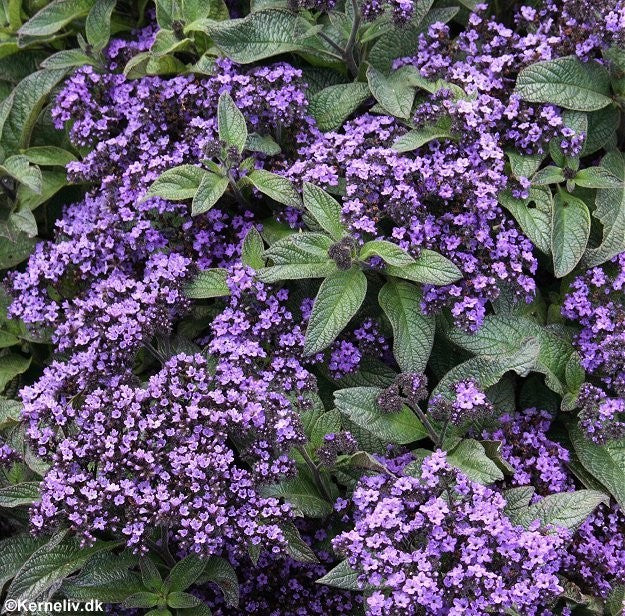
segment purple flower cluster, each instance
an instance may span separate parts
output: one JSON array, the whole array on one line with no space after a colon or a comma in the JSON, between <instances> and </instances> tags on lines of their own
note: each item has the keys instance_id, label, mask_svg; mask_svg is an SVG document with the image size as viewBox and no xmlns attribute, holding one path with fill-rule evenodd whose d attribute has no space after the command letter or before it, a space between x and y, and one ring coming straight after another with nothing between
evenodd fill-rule
<instances>
[{"instance_id":1,"label":"purple flower cluster","mask_svg":"<svg viewBox=\"0 0 625 616\"><path fill-rule=\"evenodd\" d=\"M492 417L494 413L494 408L491 402L487 399L486 395L475 381L469 379L454 383L452 390L453 401L439 395L434 397L430 401L430 413L436 420L450 423L456 426L461 426L487 418Z\"/></svg>"},{"instance_id":2,"label":"purple flower cluster","mask_svg":"<svg viewBox=\"0 0 625 616\"><path fill-rule=\"evenodd\" d=\"M297 415L287 397L273 390L270 382L250 376L238 380L221 372L211 376L203 355L175 355L149 380L146 387L120 382L116 387L98 388L87 394L72 416L55 425L63 425L71 419L74 430L55 438L50 432L55 418L40 416L30 404L25 412L29 422L28 436L50 452L51 467L43 481L41 502L32 507L31 524L40 532L64 521L90 542L95 531L108 530L125 537L128 545L142 550L154 526L167 525L182 548L206 554L220 553L227 545L243 550L253 545L278 551L286 540L277 522L290 517L289 506L259 494L259 487L292 474L294 465L287 455L293 445L303 442ZM232 448L231 441L239 443L238 452Z\"/></svg>"},{"instance_id":3,"label":"purple flower cluster","mask_svg":"<svg viewBox=\"0 0 625 616\"><path fill-rule=\"evenodd\" d=\"M327 547L328 533L321 529L315 530L302 523L298 524L303 540L312 548L320 562L316 564L301 563L289 557L285 558L267 553L262 554L255 565L235 557L232 559L239 573L240 593L239 608L233 608L226 606L220 597L209 602L212 611L215 616L238 616L243 613L258 616L305 616L309 614L332 615L353 614L363 602L359 594L335 589L325 585L317 584L316 580L326 574L334 559Z\"/></svg>"},{"instance_id":4,"label":"purple flower cluster","mask_svg":"<svg viewBox=\"0 0 625 616\"><path fill-rule=\"evenodd\" d=\"M379 325L372 318L367 318L349 334L341 336L331 347L328 367L333 377L338 379L357 370L363 357L367 356L379 358L384 358L388 355L390 347L387 339L380 331Z\"/></svg>"},{"instance_id":5,"label":"purple flower cluster","mask_svg":"<svg viewBox=\"0 0 625 616\"><path fill-rule=\"evenodd\" d=\"M500 425L495 431L484 431L482 435L484 439L501 441L501 456L514 470L514 475L506 480L512 486L534 486L537 495L543 496L554 493L573 490L575 486L567 466L571 456L566 448L549 438L547 434L553 419L548 412L530 408L515 415L505 414L498 419Z\"/></svg>"},{"instance_id":6,"label":"purple flower cluster","mask_svg":"<svg viewBox=\"0 0 625 616\"><path fill-rule=\"evenodd\" d=\"M363 17L366 21L373 21L382 15L386 11L390 12L395 23L399 25L407 23L413 16L415 12L415 5L417 0L364 0L361 9Z\"/></svg>"},{"instance_id":7,"label":"purple flower cluster","mask_svg":"<svg viewBox=\"0 0 625 616\"><path fill-rule=\"evenodd\" d=\"M514 469L514 475L505 479L508 486L532 486L536 491L533 501L538 501L542 496L575 490L575 482L568 468L570 454L562 445L550 439L547 433L551 426L552 418L548 413L534 409L528 409L514 416L505 415L501 419L502 427L491 433L485 432L482 437L502 442L501 454L504 461ZM606 597L615 586L625 584L625 515L618 505L614 504L609 507L602 505L585 520L580 528L576 530L565 552L561 573L580 586L583 592Z\"/></svg>"},{"instance_id":8,"label":"purple flower cluster","mask_svg":"<svg viewBox=\"0 0 625 616\"><path fill-rule=\"evenodd\" d=\"M563 550L567 537L567 532L543 529L536 522L527 530L511 523L504 513L506 502L500 493L475 483L449 466L441 450L424 459L419 477L378 475L361 479L353 494L353 529L343 532L333 540L333 546L359 574L359 581L363 588L371 589L366 600L367 614L372 616L426 613L436 615L485 615L494 611L500 614L511 608L522 614L538 614L538 606L557 596L562 589L557 574L561 566Z\"/></svg>"},{"instance_id":9,"label":"purple flower cluster","mask_svg":"<svg viewBox=\"0 0 625 616\"><path fill-rule=\"evenodd\" d=\"M358 448L358 443L354 436L348 430L336 433L330 433L325 435L323 444L317 450L317 456L323 466L330 467L336 462L338 455L343 454L351 454L356 452Z\"/></svg>"}]
</instances>

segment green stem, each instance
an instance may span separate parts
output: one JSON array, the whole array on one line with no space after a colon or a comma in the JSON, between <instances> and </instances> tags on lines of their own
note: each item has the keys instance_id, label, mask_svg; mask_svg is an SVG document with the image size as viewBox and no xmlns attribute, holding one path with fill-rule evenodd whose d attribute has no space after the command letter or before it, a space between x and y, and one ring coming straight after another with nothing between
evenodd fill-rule
<instances>
[{"instance_id":1,"label":"green stem","mask_svg":"<svg viewBox=\"0 0 625 616\"><path fill-rule=\"evenodd\" d=\"M320 473L318 468L314 462L310 457L304 446L298 446L297 450L303 458L307 466L313 475L315 483L322 494L326 500L332 503L333 501L324 484Z\"/></svg>"},{"instance_id":2,"label":"green stem","mask_svg":"<svg viewBox=\"0 0 625 616\"><path fill-rule=\"evenodd\" d=\"M354 49L357 35L361 21L361 15L357 1L358 0L351 0L354 14L354 19L349 37L344 54L344 59L353 77L357 77L359 69L354 56Z\"/></svg>"},{"instance_id":3,"label":"green stem","mask_svg":"<svg viewBox=\"0 0 625 616\"><path fill-rule=\"evenodd\" d=\"M418 404L415 403L414 406L408 405L415 413L422 423L426 429L430 438L438 448L442 445L442 440L425 414L420 408Z\"/></svg>"}]
</instances>

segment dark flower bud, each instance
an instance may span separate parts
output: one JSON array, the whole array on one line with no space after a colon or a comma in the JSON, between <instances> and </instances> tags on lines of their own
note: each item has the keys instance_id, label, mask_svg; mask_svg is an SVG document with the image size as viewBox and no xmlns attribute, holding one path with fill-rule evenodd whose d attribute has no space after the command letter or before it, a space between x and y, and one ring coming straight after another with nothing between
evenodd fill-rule
<instances>
[{"instance_id":1,"label":"dark flower bud","mask_svg":"<svg viewBox=\"0 0 625 616\"><path fill-rule=\"evenodd\" d=\"M400 411L403 405L403 401L400 395L398 386L394 384L381 392L376 399L377 404L382 411L386 413L395 413Z\"/></svg>"},{"instance_id":2,"label":"dark flower bud","mask_svg":"<svg viewBox=\"0 0 625 616\"><path fill-rule=\"evenodd\" d=\"M355 242L353 238L348 236L331 245L328 251L329 257L334 260L340 270L348 270L352 267L353 253Z\"/></svg>"},{"instance_id":3,"label":"dark flower bud","mask_svg":"<svg viewBox=\"0 0 625 616\"><path fill-rule=\"evenodd\" d=\"M406 398L411 402L416 403L427 398L428 394L427 387L428 383L427 377L422 373L402 373L396 377L395 384L397 385L402 396Z\"/></svg>"},{"instance_id":4,"label":"dark flower bud","mask_svg":"<svg viewBox=\"0 0 625 616\"><path fill-rule=\"evenodd\" d=\"M347 431L340 431L342 432L327 434L324 438L324 443L317 449L317 455L322 466L329 467L335 463L339 454L350 454L355 453L358 449L358 445L357 441L351 433Z\"/></svg>"}]
</instances>

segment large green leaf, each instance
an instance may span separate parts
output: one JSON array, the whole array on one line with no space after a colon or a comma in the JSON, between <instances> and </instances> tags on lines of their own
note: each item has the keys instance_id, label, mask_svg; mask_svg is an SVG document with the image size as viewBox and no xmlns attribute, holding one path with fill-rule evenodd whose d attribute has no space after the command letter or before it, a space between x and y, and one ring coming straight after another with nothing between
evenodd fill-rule
<instances>
[{"instance_id":1,"label":"large green leaf","mask_svg":"<svg viewBox=\"0 0 625 616\"><path fill-rule=\"evenodd\" d=\"M487 456L483 445L475 439L463 439L452 451L447 454L447 459L450 465L457 468L472 480L482 484L487 485L504 479L503 473L499 468L496 463Z\"/></svg>"},{"instance_id":2,"label":"large green leaf","mask_svg":"<svg viewBox=\"0 0 625 616\"><path fill-rule=\"evenodd\" d=\"M571 425L569 429L569 435L578 459L585 469L610 491L621 507L625 507L625 439L613 441L605 445L597 445L586 439L577 426Z\"/></svg>"},{"instance_id":3,"label":"large green leaf","mask_svg":"<svg viewBox=\"0 0 625 616\"><path fill-rule=\"evenodd\" d=\"M108 42L110 37L111 25L111 17L117 0L95 0L94 4L87 16L85 26L87 40L93 49L97 51L104 49Z\"/></svg>"},{"instance_id":4,"label":"large green leaf","mask_svg":"<svg viewBox=\"0 0 625 616\"><path fill-rule=\"evenodd\" d=\"M544 525L552 525L573 530L580 526L584 521L599 505L609 503L609 498L605 493L593 490L581 490L573 492L568 492L549 495L529 506L516 509L511 517L512 522L528 527L533 521L538 520Z\"/></svg>"},{"instance_id":5,"label":"large green leaf","mask_svg":"<svg viewBox=\"0 0 625 616\"><path fill-rule=\"evenodd\" d=\"M206 565L206 561L201 559L197 554L190 554L175 564L165 581L165 587L170 591L179 592L184 590L191 586L203 573Z\"/></svg>"},{"instance_id":6,"label":"large green leaf","mask_svg":"<svg viewBox=\"0 0 625 616\"><path fill-rule=\"evenodd\" d=\"M522 70L518 76L516 91L524 99L530 102L551 103L567 109L582 111L596 111L608 105L612 102L610 95L609 75L606 68L594 61L582 62L574 56L568 56L563 58L535 63Z\"/></svg>"},{"instance_id":7,"label":"large green leaf","mask_svg":"<svg viewBox=\"0 0 625 616\"><path fill-rule=\"evenodd\" d=\"M348 271L340 270L332 273L322 282L314 303L307 328L304 349L304 355L312 355L328 347L349 322L359 309L365 297L367 286L367 279L361 270L354 267Z\"/></svg>"},{"instance_id":8,"label":"large green leaf","mask_svg":"<svg viewBox=\"0 0 625 616\"><path fill-rule=\"evenodd\" d=\"M65 75L66 70L52 70L45 69L32 73L19 82L10 95L3 103L0 109L0 142L6 154L27 148L38 116L52 90Z\"/></svg>"},{"instance_id":9,"label":"large green leaf","mask_svg":"<svg viewBox=\"0 0 625 616\"><path fill-rule=\"evenodd\" d=\"M10 354L0 356L0 391L2 391L11 380L17 376L24 373L29 368L31 361L30 357L26 358L15 353L8 353Z\"/></svg>"},{"instance_id":10,"label":"large green leaf","mask_svg":"<svg viewBox=\"0 0 625 616\"><path fill-rule=\"evenodd\" d=\"M348 561L344 560L332 569L325 575L316 582L345 590L350 590L360 592L362 588L358 581L359 576L358 572L350 568Z\"/></svg>"},{"instance_id":11,"label":"large green leaf","mask_svg":"<svg viewBox=\"0 0 625 616\"><path fill-rule=\"evenodd\" d=\"M216 204L226 191L229 183L228 178L216 174L211 172L206 172L202 177L196 192L193 197L191 210L192 216L196 216L210 210Z\"/></svg>"},{"instance_id":12,"label":"large green leaf","mask_svg":"<svg viewBox=\"0 0 625 616\"><path fill-rule=\"evenodd\" d=\"M603 189L597 192L596 205L593 215L601 222L603 233L602 241L598 247L587 249L583 261L585 266L592 267L605 262L625 250L625 183L621 183L618 187ZM621 152L610 152L603 158L602 165L623 182L625 178L625 159Z\"/></svg>"},{"instance_id":13,"label":"large green leaf","mask_svg":"<svg viewBox=\"0 0 625 616\"><path fill-rule=\"evenodd\" d=\"M309 182L304 182L303 189L303 200L304 206L315 219L321 228L331 235L334 240L339 241L345 233L342 222L341 206L332 196L322 189Z\"/></svg>"},{"instance_id":14,"label":"large green leaf","mask_svg":"<svg viewBox=\"0 0 625 616\"><path fill-rule=\"evenodd\" d=\"M442 255L434 251L427 249L423 249L413 263L399 267L391 265L386 265L386 272L393 276L424 284L443 285L451 284L462 277L462 273L455 264Z\"/></svg>"},{"instance_id":15,"label":"large green leaf","mask_svg":"<svg viewBox=\"0 0 625 616\"><path fill-rule=\"evenodd\" d=\"M18 34L23 37L36 37L47 36L55 33L73 20L86 16L94 5L96 0L54 0L45 6L21 27Z\"/></svg>"},{"instance_id":16,"label":"large green leaf","mask_svg":"<svg viewBox=\"0 0 625 616\"><path fill-rule=\"evenodd\" d=\"M433 395L442 395L450 398L453 384L460 380L469 379L475 380L483 389L495 385L507 371L513 371L522 376L526 376L536 365L540 349L539 343L534 339L528 338L516 352L507 356L497 355L485 355L473 357L459 364L453 368L443 377L434 390Z\"/></svg>"},{"instance_id":17,"label":"large green leaf","mask_svg":"<svg viewBox=\"0 0 625 616\"><path fill-rule=\"evenodd\" d=\"M554 273L558 278L562 278L573 270L584 254L590 234L591 223L589 210L585 203L580 199L564 193L558 193L555 198L552 212L551 229L551 250L553 259Z\"/></svg>"},{"instance_id":18,"label":"large green leaf","mask_svg":"<svg viewBox=\"0 0 625 616\"><path fill-rule=\"evenodd\" d=\"M379 295L379 303L391 323L393 330L393 347L394 355L400 367L403 372L424 372L433 345L435 328L435 320L433 316L424 315L421 309L421 292L412 284L396 279L392 279L381 288Z\"/></svg>"},{"instance_id":19,"label":"large green leaf","mask_svg":"<svg viewBox=\"0 0 625 616\"><path fill-rule=\"evenodd\" d=\"M216 297L221 297L230 295L230 290L227 284L228 273L226 269L215 268L207 270L200 271L197 275L187 286L185 290L186 296L192 299L204 299Z\"/></svg>"},{"instance_id":20,"label":"large green leaf","mask_svg":"<svg viewBox=\"0 0 625 616\"><path fill-rule=\"evenodd\" d=\"M247 176L247 180L253 184L258 190L272 199L282 204L293 207L301 207L301 199L290 180L284 177L262 169L256 169Z\"/></svg>"},{"instance_id":21,"label":"large green leaf","mask_svg":"<svg viewBox=\"0 0 625 616\"><path fill-rule=\"evenodd\" d=\"M231 96L227 93L223 93L219 98L217 111L219 135L220 139L228 145L236 148L240 154L245 147L248 135L247 127L245 118L234 102Z\"/></svg>"},{"instance_id":22,"label":"large green leaf","mask_svg":"<svg viewBox=\"0 0 625 616\"><path fill-rule=\"evenodd\" d=\"M499 195L500 203L513 215L524 233L540 251L546 254L551 254L551 221L553 206L553 197L550 189L546 187L531 187L528 199L515 199L508 190Z\"/></svg>"},{"instance_id":23,"label":"large green leaf","mask_svg":"<svg viewBox=\"0 0 625 616\"><path fill-rule=\"evenodd\" d=\"M29 505L38 500L40 496L39 489L39 483L35 482L25 482L21 483L0 487L0 507L11 508L20 506Z\"/></svg>"},{"instance_id":24,"label":"large green leaf","mask_svg":"<svg viewBox=\"0 0 625 616\"><path fill-rule=\"evenodd\" d=\"M17 534L0 541L0 588L9 580L12 579L34 552L47 542L48 538L42 537L34 538L28 534Z\"/></svg>"},{"instance_id":25,"label":"large green leaf","mask_svg":"<svg viewBox=\"0 0 625 616\"><path fill-rule=\"evenodd\" d=\"M428 434L417 417L405 404L400 411L393 413L385 413L379 407L376 400L378 396L383 390L376 387L354 387L335 391L335 400L337 409L351 421L361 428L388 443L407 444L424 438Z\"/></svg>"},{"instance_id":26,"label":"large green leaf","mask_svg":"<svg viewBox=\"0 0 625 616\"><path fill-rule=\"evenodd\" d=\"M395 116L407 120L410 116L415 96L415 88L401 70L396 71L387 76L370 65L366 74L370 90L373 95L386 111Z\"/></svg>"},{"instance_id":27,"label":"large green leaf","mask_svg":"<svg viewBox=\"0 0 625 616\"><path fill-rule=\"evenodd\" d=\"M59 584L69 575L82 567L89 557L97 553L110 550L119 545L119 542L97 542L88 547L81 546L79 541L74 538L67 538L62 534L54 537L47 543L36 550L24 563L15 576L8 589L6 599L33 601L42 596L49 590Z\"/></svg>"},{"instance_id":28,"label":"large green leaf","mask_svg":"<svg viewBox=\"0 0 625 616\"><path fill-rule=\"evenodd\" d=\"M546 374L546 384L562 396L567 390L566 368L575 352L572 343L572 332L559 326L543 326L527 316L505 314L487 315L481 328L476 332L470 334L456 328L446 330L447 337L455 344L479 356L493 357L514 355L522 348L529 337L536 340L539 346L539 352L533 370Z\"/></svg>"},{"instance_id":29,"label":"large green leaf","mask_svg":"<svg viewBox=\"0 0 625 616\"><path fill-rule=\"evenodd\" d=\"M276 55L307 48L304 40L312 34L310 24L300 17L292 12L279 9L267 9L254 12L242 19L233 19L219 22L210 20L204 20L203 29L225 55L234 61L244 64L253 62Z\"/></svg>"},{"instance_id":30,"label":"large green leaf","mask_svg":"<svg viewBox=\"0 0 625 616\"><path fill-rule=\"evenodd\" d=\"M323 518L331 514L333 509L331 504L321 495L313 482L304 477L299 476L293 479L286 480L278 484L270 486L264 493L268 496L284 499L294 507L302 516L317 518Z\"/></svg>"},{"instance_id":31,"label":"large green leaf","mask_svg":"<svg viewBox=\"0 0 625 616\"><path fill-rule=\"evenodd\" d=\"M146 197L161 197L168 200L176 201L190 199L194 197L204 176L209 172L199 167L188 164L184 164L166 170L152 183L147 192Z\"/></svg>"},{"instance_id":32,"label":"large green leaf","mask_svg":"<svg viewBox=\"0 0 625 616\"><path fill-rule=\"evenodd\" d=\"M371 96L368 84L357 82L329 86L311 97L309 107L309 111L316 121L319 128L323 131L335 130Z\"/></svg>"},{"instance_id":33,"label":"large green leaf","mask_svg":"<svg viewBox=\"0 0 625 616\"><path fill-rule=\"evenodd\" d=\"M226 602L229 606L236 607L239 602L239 586L236 572L227 560L219 557L213 556L207 560L201 581L205 580L215 584L219 587L223 594Z\"/></svg>"}]
</instances>

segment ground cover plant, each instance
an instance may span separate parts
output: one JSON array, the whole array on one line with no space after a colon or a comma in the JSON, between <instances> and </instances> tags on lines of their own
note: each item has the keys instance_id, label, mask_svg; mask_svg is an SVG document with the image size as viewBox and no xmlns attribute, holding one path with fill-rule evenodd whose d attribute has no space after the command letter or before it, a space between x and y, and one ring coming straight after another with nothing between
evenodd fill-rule
<instances>
[{"instance_id":1,"label":"ground cover plant","mask_svg":"<svg viewBox=\"0 0 625 616\"><path fill-rule=\"evenodd\" d=\"M468 0L156 0L4 0L0 1L0 599L5 613L46 613L41 601L66 599L60 614L84 613L70 602L101 601L107 613L193 616L622 615L625 601L625 234L625 4L620 0L502 0L481 4Z\"/></svg>"}]
</instances>

